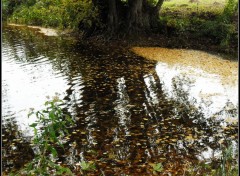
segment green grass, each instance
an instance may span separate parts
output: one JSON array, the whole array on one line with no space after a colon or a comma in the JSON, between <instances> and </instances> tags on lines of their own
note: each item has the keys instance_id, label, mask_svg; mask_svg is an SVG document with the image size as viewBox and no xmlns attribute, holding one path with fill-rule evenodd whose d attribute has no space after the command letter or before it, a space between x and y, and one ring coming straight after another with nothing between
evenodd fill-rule
<instances>
[{"instance_id":1,"label":"green grass","mask_svg":"<svg viewBox=\"0 0 240 176\"><path fill-rule=\"evenodd\" d=\"M214 0L216 1L208 0L198 0L200 3L194 2L195 3L188 2L191 0L169 0L171 1L166 1L163 5L160 17L160 22L163 29L171 29L173 35L178 35L179 37L188 38L189 36L196 39L201 38L209 38L222 49L226 52L236 52L237 48L238 38L238 32L237 7L237 0Z\"/></svg>"},{"instance_id":2,"label":"green grass","mask_svg":"<svg viewBox=\"0 0 240 176\"><path fill-rule=\"evenodd\" d=\"M162 13L167 13L171 12L176 13L180 13L183 15L192 14L190 13L196 12L200 13L207 12L216 13L218 14L222 12L226 3L226 1L224 0L214 0L216 1L210 0L197 0L200 2L192 2L194 3L188 2L191 0L168 0L170 1L165 1L162 7Z\"/></svg>"},{"instance_id":3,"label":"green grass","mask_svg":"<svg viewBox=\"0 0 240 176\"><path fill-rule=\"evenodd\" d=\"M207 176L238 176L238 151L232 146L234 145L229 144L229 146L223 147L222 146L221 153L222 153L220 158L219 161L213 161L210 163L206 163L203 161L199 163L200 164L188 168L188 172L190 175L194 175L194 173L198 172L202 174L200 175Z\"/></svg>"}]
</instances>

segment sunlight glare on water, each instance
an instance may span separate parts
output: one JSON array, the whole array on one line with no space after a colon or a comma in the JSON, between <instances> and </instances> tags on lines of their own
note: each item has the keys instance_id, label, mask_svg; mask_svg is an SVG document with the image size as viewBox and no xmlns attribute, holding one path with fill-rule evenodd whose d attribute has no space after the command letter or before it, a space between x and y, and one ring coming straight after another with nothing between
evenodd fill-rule
<instances>
[{"instance_id":1,"label":"sunlight glare on water","mask_svg":"<svg viewBox=\"0 0 240 176\"><path fill-rule=\"evenodd\" d=\"M189 100L196 101L196 105L202 107L206 117L210 117L214 114L220 111L225 107L226 103L231 102L236 108L238 105L238 100L237 96L238 92L238 87L236 82L235 85L230 84L224 84L221 79L221 77L215 74L211 74L199 69L191 67L177 66L169 66L165 63L159 62L156 66L156 71L163 85L164 89L170 97L174 97L172 80L179 77L182 78L186 77L190 82L189 84L185 84L185 90L189 92Z\"/></svg>"},{"instance_id":2,"label":"sunlight glare on water","mask_svg":"<svg viewBox=\"0 0 240 176\"><path fill-rule=\"evenodd\" d=\"M60 94L60 98L63 98L65 93L64 92L67 87L66 81L63 76L61 77L55 75L53 71L50 63L48 64L44 63L40 64L31 64L25 65L20 63L16 63L10 55L3 54L2 63L2 77L4 81L4 89L6 93L7 99L5 103L8 104L11 108L12 113L16 114L16 119L19 126L21 130L29 130L28 125L37 120L33 117L28 119L22 117L26 117L30 110L30 108L39 109L43 108L44 103L47 99L46 96L55 96L56 93ZM6 116L8 114L3 107L3 116ZM4 44L3 49L4 51L8 50ZM28 132L24 134L29 134Z\"/></svg>"}]
</instances>

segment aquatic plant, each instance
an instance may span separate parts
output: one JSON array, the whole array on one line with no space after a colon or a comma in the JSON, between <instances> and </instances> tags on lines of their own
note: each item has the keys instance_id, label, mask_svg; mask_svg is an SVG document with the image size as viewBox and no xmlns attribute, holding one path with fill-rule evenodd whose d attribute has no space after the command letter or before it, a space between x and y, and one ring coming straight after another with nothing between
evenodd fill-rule
<instances>
[{"instance_id":1,"label":"aquatic plant","mask_svg":"<svg viewBox=\"0 0 240 176\"><path fill-rule=\"evenodd\" d=\"M237 157L238 152L237 151L234 155L234 151L235 153L233 145L229 145L229 146L223 149L222 150L222 155L220 161L221 161L220 166L215 172L214 170L214 175L225 176L237 176L238 174L238 168Z\"/></svg>"},{"instance_id":2,"label":"aquatic plant","mask_svg":"<svg viewBox=\"0 0 240 176\"><path fill-rule=\"evenodd\" d=\"M235 150L237 149L234 149L233 145L228 144L228 146L222 146L221 150L221 154L220 158L213 158L210 162L205 160L201 161L198 162L200 163L195 164L191 163L187 163L187 165L184 175L200 175L198 174L205 176L238 176L238 166L237 159L238 151Z\"/></svg>"},{"instance_id":3,"label":"aquatic plant","mask_svg":"<svg viewBox=\"0 0 240 176\"><path fill-rule=\"evenodd\" d=\"M80 165L83 171L92 171L96 169L96 167L94 163L93 162L89 162L84 161L80 162Z\"/></svg>"},{"instance_id":4,"label":"aquatic plant","mask_svg":"<svg viewBox=\"0 0 240 176\"><path fill-rule=\"evenodd\" d=\"M151 163L148 165L152 166L153 174L156 175L157 175L157 172L162 172L163 171L163 167L162 163Z\"/></svg>"},{"instance_id":5,"label":"aquatic plant","mask_svg":"<svg viewBox=\"0 0 240 176\"><path fill-rule=\"evenodd\" d=\"M73 175L70 169L57 164L55 161L57 160L58 154L56 147L61 147L64 149L63 143L60 139L68 133L67 127L73 124L73 121L69 115L65 114L61 108L58 103L61 102L56 96L52 101L48 101L45 103L46 109L41 111L33 112L29 113L29 117L35 114L37 118L35 122L29 125L33 129L34 133L32 144L35 149L35 156L33 160L29 163L15 175L26 175L24 174L33 175L49 175L53 174L60 175L64 174L65 175Z\"/></svg>"}]
</instances>

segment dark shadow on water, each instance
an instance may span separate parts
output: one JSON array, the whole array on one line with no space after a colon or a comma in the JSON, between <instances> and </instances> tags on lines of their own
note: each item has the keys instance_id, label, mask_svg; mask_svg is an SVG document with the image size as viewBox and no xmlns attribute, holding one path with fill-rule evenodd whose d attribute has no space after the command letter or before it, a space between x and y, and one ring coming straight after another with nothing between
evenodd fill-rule
<instances>
[{"instance_id":1,"label":"dark shadow on water","mask_svg":"<svg viewBox=\"0 0 240 176\"><path fill-rule=\"evenodd\" d=\"M14 121L10 120L6 120L4 124L2 124L2 150L1 148L2 156L2 167L4 172L8 172L13 170L11 169L18 169L20 168L34 157L34 153L30 145L29 140L29 139L23 137L23 134L19 130L17 125Z\"/></svg>"}]
</instances>

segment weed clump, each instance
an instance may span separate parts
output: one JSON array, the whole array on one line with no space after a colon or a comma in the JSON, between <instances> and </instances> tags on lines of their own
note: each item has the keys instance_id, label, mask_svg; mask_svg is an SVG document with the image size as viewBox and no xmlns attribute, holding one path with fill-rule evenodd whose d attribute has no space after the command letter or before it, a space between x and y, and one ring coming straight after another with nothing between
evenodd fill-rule
<instances>
[{"instance_id":1,"label":"weed clump","mask_svg":"<svg viewBox=\"0 0 240 176\"><path fill-rule=\"evenodd\" d=\"M53 174L60 175L73 175L70 169L62 166L56 163L58 156L57 147L60 147L64 149L63 142L63 137L69 133L67 129L73 124L73 120L69 115L65 114L59 105L60 100L58 98L54 98L52 101L48 101L45 103L46 109L36 112L30 111L29 116L35 115L37 119L35 122L29 125L33 130L34 134L32 142L33 147L35 152L35 156L33 160L17 173L13 175L49 175Z\"/></svg>"}]
</instances>

